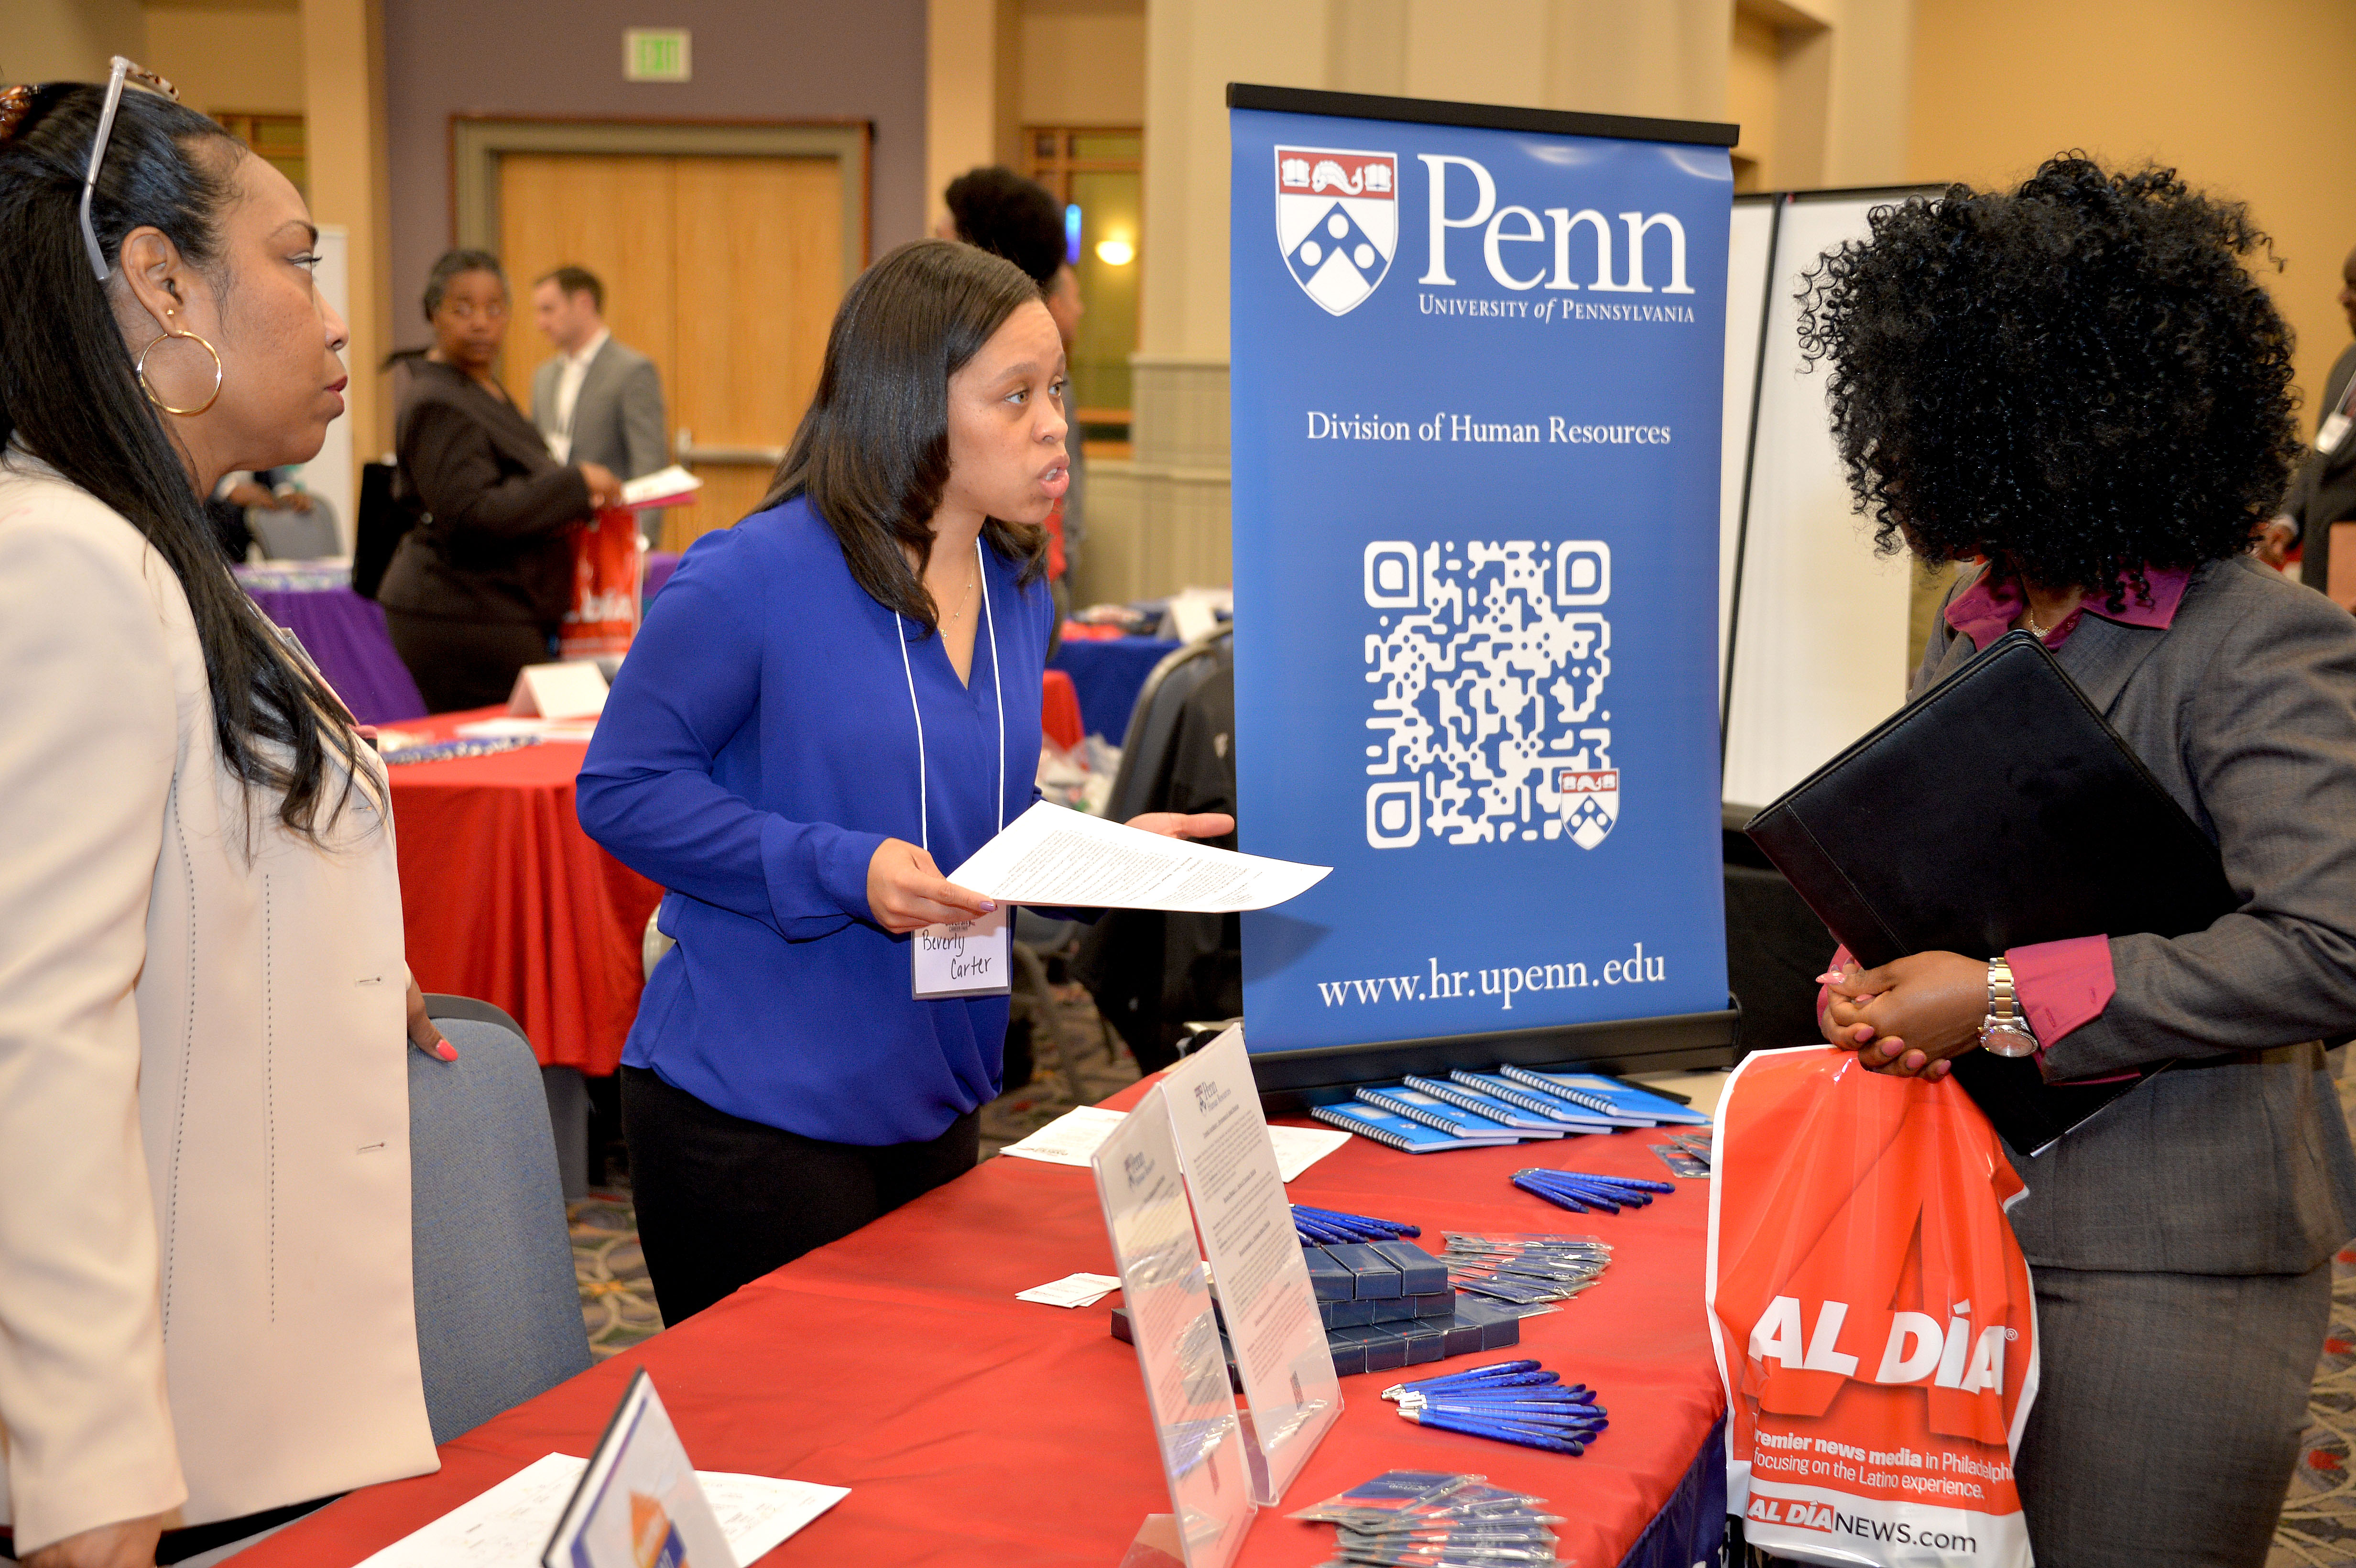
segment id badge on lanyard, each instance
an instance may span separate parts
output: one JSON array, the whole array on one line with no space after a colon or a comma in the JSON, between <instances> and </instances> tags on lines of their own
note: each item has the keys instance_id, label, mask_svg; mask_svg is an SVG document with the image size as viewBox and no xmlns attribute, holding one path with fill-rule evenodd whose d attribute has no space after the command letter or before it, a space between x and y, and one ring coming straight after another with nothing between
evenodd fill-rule
<instances>
[{"instance_id":1,"label":"id badge on lanyard","mask_svg":"<svg viewBox=\"0 0 2356 1568\"><path fill-rule=\"evenodd\" d=\"M964 922L938 923L918 929L912 936L912 996L918 1000L954 999L1011 993L1012 908L1002 904L991 913ZM1005 723L1000 656L980 539L976 539L977 567L992 653L992 672L999 723L999 772L997 795L1000 832L1004 828ZM906 645L905 625L895 616L918 741L919 773L920 840L929 853L928 789L923 725Z\"/></svg>"}]
</instances>

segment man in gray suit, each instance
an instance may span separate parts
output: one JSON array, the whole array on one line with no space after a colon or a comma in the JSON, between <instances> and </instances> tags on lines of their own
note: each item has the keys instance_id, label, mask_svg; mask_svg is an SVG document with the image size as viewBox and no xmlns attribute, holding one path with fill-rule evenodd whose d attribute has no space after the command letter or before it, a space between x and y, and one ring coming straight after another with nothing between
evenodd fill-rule
<instances>
[{"instance_id":1,"label":"man in gray suit","mask_svg":"<svg viewBox=\"0 0 2356 1568\"><path fill-rule=\"evenodd\" d=\"M626 480L659 469L667 464L663 394L653 360L613 338L602 317L604 289L599 278L582 267L568 265L552 270L533 285L534 318L559 352L534 370L530 415L559 463L587 462L604 465Z\"/></svg>"}]
</instances>

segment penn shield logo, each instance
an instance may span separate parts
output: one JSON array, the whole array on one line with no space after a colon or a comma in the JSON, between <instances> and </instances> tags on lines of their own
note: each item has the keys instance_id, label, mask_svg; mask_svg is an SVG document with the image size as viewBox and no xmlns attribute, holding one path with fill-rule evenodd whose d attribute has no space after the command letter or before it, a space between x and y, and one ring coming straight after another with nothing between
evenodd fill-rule
<instances>
[{"instance_id":1,"label":"penn shield logo","mask_svg":"<svg viewBox=\"0 0 2356 1568\"><path fill-rule=\"evenodd\" d=\"M1618 769L1578 770L1565 768L1557 771L1556 790L1562 803L1564 823L1573 841L1584 849L1594 849L1616 825L1620 796L1620 776Z\"/></svg>"},{"instance_id":2,"label":"penn shield logo","mask_svg":"<svg viewBox=\"0 0 2356 1568\"><path fill-rule=\"evenodd\" d=\"M1366 299L1387 274L1398 244L1398 155L1388 153L1280 145L1274 149L1279 245L1292 277L1311 298L1333 316L1344 315Z\"/></svg>"}]
</instances>

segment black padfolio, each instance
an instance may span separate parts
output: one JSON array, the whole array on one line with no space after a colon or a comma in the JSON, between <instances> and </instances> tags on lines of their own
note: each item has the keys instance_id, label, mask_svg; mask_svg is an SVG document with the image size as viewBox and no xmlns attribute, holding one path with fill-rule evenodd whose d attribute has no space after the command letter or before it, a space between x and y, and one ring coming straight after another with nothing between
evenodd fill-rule
<instances>
[{"instance_id":1,"label":"black padfolio","mask_svg":"<svg viewBox=\"0 0 2356 1568\"><path fill-rule=\"evenodd\" d=\"M2031 634L2015 630L1920 700L1906 707L1756 816L1745 831L1862 966L1873 967L1915 952L1945 950L1982 958L2021 945L2094 934L2186 934L2240 907L2215 848ZM1976 1050L1954 1059L1953 1072L2014 1150L2035 1153L2142 1081L2046 1084L2032 1058L2007 1059Z\"/></svg>"}]
</instances>

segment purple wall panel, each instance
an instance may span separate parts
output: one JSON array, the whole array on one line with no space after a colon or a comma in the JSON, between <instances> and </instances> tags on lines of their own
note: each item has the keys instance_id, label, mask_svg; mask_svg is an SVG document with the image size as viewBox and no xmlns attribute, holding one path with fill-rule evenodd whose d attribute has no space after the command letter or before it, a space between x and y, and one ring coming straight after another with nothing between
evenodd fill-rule
<instances>
[{"instance_id":1,"label":"purple wall panel","mask_svg":"<svg viewBox=\"0 0 2356 1568\"><path fill-rule=\"evenodd\" d=\"M926 0L668 0L651 8L635 0L384 0L393 325L396 344L420 345L428 339L416 303L428 266L452 241L448 122L453 114L651 119L865 120L873 123L871 229L873 255L922 234L927 202L924 187L926 13ZM684 27L691 30L693 80L685 84L629 83L622 79L622 32L628 26Z\"/></svg>"}]
</instances>

